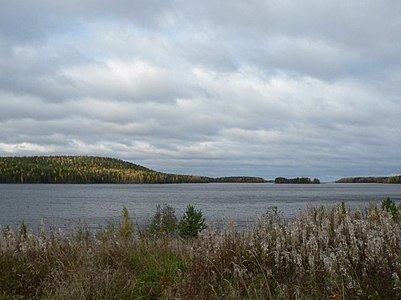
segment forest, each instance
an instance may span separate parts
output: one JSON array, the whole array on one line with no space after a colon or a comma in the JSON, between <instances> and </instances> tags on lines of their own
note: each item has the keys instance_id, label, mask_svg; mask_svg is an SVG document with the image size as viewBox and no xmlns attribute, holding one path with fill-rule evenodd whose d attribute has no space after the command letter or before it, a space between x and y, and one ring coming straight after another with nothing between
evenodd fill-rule
<instances>
[{"instance_id":1,"label":"forest","mask_svg":"<svg viewBox=\"0 0 401 300\"><path fill-rule=\"evenodd\" d=\"M197 183L210 182L211 178L198 176L169 174L155 171L142 166L121 160L112 158L89 156L36 156L32 157L0 157L0 183L63 183L67 184L71 183L86 184L109 183Z\"/></svg>"},{"instance_id":2,"label":"forest","mask_svg":"<svg viewBox=\"0 0 401 300\"><path fill-rule=\"evenodd\" d=\"M320 184L320 180L316 178L313 179L313 180L307 177L303 177L291 178L290 179L282 177L277 177L274 182L276 183L274 184Z\"/></svg>"},{"instance_id":3,"label":"forest","mask_svg":"<svg viewBox=\"0 0 401 300\"><path fill-rule=\"evenodd\" d=\"M336 179L336 183L383 183L394 184L392 183L400 184L401 182L401 175L397 176L379 177L351 177L341 178L337 180Z\"/></svg>"},{"instance_id":4,"label":"forest","mask_svg":"<svg viewBox=\"0 0 401 300\"><path fill-rule=\"evenodd\" d=\"M112 158L92 156L35 156L31 157L0 157L0 183L32 183L55 184L100 184L104 183L129 184L180 183L211 183L215 182L250 183L262 183L266 181L262 178L241 176L212 178L203 176L181 175L160 172L132 163L118 159Z\"/></svg>"},{"instance_id":5,"label":"forest","mask_svg":"<svg viewBox=\"0 0 401 300\"><path fill-rule=\"evenodd\" d=\"M232 176L230 177L222 177L214 178L213 177L212 182L220 183L218 182L225 183L261 183L268 182L263 178L259 177L239 176Z\"/></svg>"}]
</instances>

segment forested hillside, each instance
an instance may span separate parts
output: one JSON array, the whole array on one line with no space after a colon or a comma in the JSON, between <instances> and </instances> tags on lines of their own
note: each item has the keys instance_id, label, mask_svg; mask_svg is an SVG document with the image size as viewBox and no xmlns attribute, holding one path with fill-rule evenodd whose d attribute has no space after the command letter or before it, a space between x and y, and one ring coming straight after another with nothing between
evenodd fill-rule
<instances>
[{"instance_id":1,"label":"forested hillside","mask_svg":"<svg viewBox=\"0 0 401 300\"><path fill-rule=\"evenodd\" d=\"M401 175L399 176L377 177L351 177L343 178L336 180L336 183L396 183L400 184L401 182Z\"/></svg>"},{"instance_id":2,"label":"forested hillside","mask_svg":"<svg viewBox=\"0 0 401 300\"><path fill-rule=\"evenodd\" d=\"M101 157L83 156L37 156L33 157L0 157L0 183L189 183L210 182L211 178L205 177L184 175L168 174L159 172L131 163L117 159Z\"/></svg>"}]
</instances>

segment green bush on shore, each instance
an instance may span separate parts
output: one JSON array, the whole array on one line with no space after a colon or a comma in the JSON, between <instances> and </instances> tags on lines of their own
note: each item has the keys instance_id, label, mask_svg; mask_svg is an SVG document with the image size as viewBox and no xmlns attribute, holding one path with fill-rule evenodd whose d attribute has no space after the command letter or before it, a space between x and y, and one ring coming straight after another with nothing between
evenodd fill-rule
<instances>
[{"instance_id":1,"label":"green bush on shore","mask_svg":"<svg viewBox=\"0 0 401 300\"><path fill-rule=\"evenodd\" d=\"M150 223L145 230L145 234L146 233L152 236L159 237L163 235L170 236L175 236L178 228L178 220L175 214L174 208L169 205L165 204L162 207L158 204L156 211L151 220Z\"/></svg>"},{"instance_id":2,"label":"green bush on shore","mask_svg":"<svg viewBox=\"0 0 401 300\"><path fill-rule=\"evenodd\" d=\"M181 237L188 238L194 238L198 237L199 233L205 229L207 228L206 222L200 210L196 210L194 206L190 205L188 205L185 213L181 219L178 226L179 228L179 234Z\"/></svg>"},{"instance_id":3,"label":"green bush on shore","mask_svg":"<svg viewBox=\"0 0 401 300\"><path fill-rule=\"evenodd\" d=\"M71 235L55 230L46 232L42 225L36 235L24 224L18 229L4 228L0 234L0 299L330 299L401 299L401 222L398 216L399 207L386 199L380 208L376 206L352 211L343 203L334 208L311 207L292 220L284 220L276 214L272 217L263 216L255 223L243 230L237 230L231 222L219 231L207 230L197 238L187 239L168 235L135 237L132 222L127 211L123 211L122 220L116 225L111 224L95 235L83 228Z\"/></svg>"}]
</instances>

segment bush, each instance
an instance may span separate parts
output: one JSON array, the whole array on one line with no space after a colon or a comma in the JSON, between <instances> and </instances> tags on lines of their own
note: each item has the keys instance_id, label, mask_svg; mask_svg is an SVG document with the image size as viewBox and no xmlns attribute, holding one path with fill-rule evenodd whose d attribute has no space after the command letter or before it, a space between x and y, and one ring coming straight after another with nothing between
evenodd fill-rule
<instances>
[{"instance_id":1,"label":"bush","mask_svg":"<svg viewBox=\"0 0 401 300\"><path fill-rule=\"evenodd\" d=\"M134 236L134 225L128 210L124 205L121 214L121 220L116 223L111 220L106 227L97 231L96 234L96 238L104 242L108 240L120 239L126 242L132 240ZM89 231L87 230L83 232L88 234L86 235L78 234L78 237L88 237L84 239L88 239L89 235ZM81 230L77 233L79 233L83 230Z\"/></svg>"},{"instance_id":2,"label":"bush","mask_svg":"<svg viewBox=\"0 0 401 300\"><path fill-rule=\"evenodd\" d=\"M179 223L179 235L182 237L198 237L199 233L203 230L207 228L207 226L205 220L201 211L200 210L196 210L194 206L190 205L188 205L186 211L184 215L181 219Z\"/></svg>"},{"instance_id":3,"label":"bush","mask_svg":"<svg viewBox=\"0 0 401 300\"><path fill-rule=\"evenodd\" d=\"M158 205L155 213L149 225L148 226L146 231L152 235L158 236L162 235L166 235L171 236L175 234L177 230L178 226L178 220L175 214L175 209L169 205L165 204L162 206Z\"/></svg>"},{"instance_id":4,"label":"bush","mask_svg":"<svg viewBox=\"0 0 401 300\"><path fill-rule=\"evenodd\" d=\"M382 209L388 211L386 212L390 212L393 216L396 216L398 213L398 209L395 204L393 200L390 199L390 197L387 197L386 199L382 201Z\"/></svg>"},{"instance_id":5,"label":"bush","mask_svg":"<svg viewBox=\"0 0 401 300\"><path fill-rule=\"evenodd\" d=\"M127 241L131 240L133 236L134 232L134 226L132 221L129 215L129 213L128 209L124 206L122 210L122 215L121 217L122 219L119 225L119 232L122 240Z\"/></svg>"}]
</instances>

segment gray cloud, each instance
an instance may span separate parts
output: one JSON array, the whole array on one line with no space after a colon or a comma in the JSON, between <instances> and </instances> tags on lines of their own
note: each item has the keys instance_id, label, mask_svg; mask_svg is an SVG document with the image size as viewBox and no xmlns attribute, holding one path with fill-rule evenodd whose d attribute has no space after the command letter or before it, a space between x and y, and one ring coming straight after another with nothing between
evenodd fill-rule
<instances>
[{"instance_id":1,"label":"gray cloud","mask_svg":"<svg viewBox=\"0 0 401 300\"><path fill-rule=\"evenodd\" d=\"M319 176L327 180L346 175L400 174L401 98L399 83L401 79L401 5L396 1L356 1L345 4L313 0L293 1L129 1L18 1L0 3L0 155L73 154L104 155L130 160L163 171L218 176L228 175L289 176Z\"/></svg>"}]
</instances>

